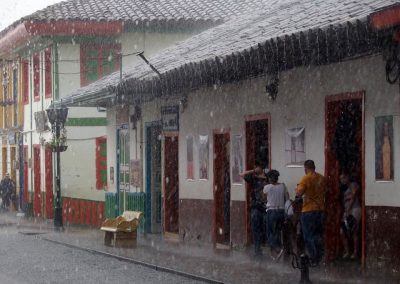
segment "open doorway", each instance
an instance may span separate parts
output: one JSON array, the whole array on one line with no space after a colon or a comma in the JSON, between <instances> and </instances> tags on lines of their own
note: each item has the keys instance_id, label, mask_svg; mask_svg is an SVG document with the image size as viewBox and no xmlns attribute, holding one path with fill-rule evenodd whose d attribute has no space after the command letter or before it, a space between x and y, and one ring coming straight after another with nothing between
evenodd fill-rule
<instances>
[{"instance_id":1,"label":"open doorway","mask_svg":"<svg viewBox=\"0 0 400 284\"><path fill-rule=\"evenodd\" d=\"M230 136L228 131L218 131L218 133L214 133L214 239L216 244L230 246L230 209L231 193L230 170Z\"/></svg>"},{"instance_id":2,"label":"open doorway","mask_svg":"<svg viewBox=\"0 0 400 284\"><path fill-rule=\"evenodd\" d=\"M326 100L325 126L326 130L325 145L325 174L329 190L326 197L326 254L327 260L331 261L339 258L343 253L343 244L340 233L340 229L342 225L345 200L345 191L349 187L340 185L340 174L347 173L351 181L357 184L359 188L356 195L359 201L361 209L361 213L359 225L357 231L352 233L359 239L358 249L359 253L355 257L364 264L365 256L364 238L365 234L365 210L364 191L365 187L364 170L364 92L360 92L329 96ZM351 240L350 246L353 245Z\"/></svg>"},{"instance_id":3,"label":"open doorway","mask_svg":"<svg viewBox=\"0 0 400 284\"><path fill-rule=\"evenodd\" d=\"M178 239L179 227L179 179L178 138L178 134L165 134L164 147L164 188L165 192L164 197L164 226L165 234Z\"/></svg>"},{"instance_id":4,"label":"open doorway","mask_svg":"<svg viewBox=\"0 0 400 284\"><path fill-rule=\"evenodd\" d=\"M264 168L270 168L271 161L270 158L270 114L262 114L260 115L252 115L246 116L245 128L246 142L246 170L253 169L256 163L260 164ZM248 244L252 242L250 215L251 193L252 189L250 184L246 183L246 229L247 235L246 239ZM264 233L261 241L266 242L266 235ZM262 233L266 231L264 227Z\"/></svg>"},{"instance_id":5,"label":"open doorway","mask_svg":"<svg viewBox=\"0 0 400 284\"><path fill-rule=\"evenodd\" d=\"M161 174L161 141L162 127L160 121L150 123L146 123L145 133L146 143L146 153L145 157L146 163L146 172L145 176L146 180L146 189L145 230L146 233L161 233L161 185L162 181Z\"/></svg>"}]
</instances>

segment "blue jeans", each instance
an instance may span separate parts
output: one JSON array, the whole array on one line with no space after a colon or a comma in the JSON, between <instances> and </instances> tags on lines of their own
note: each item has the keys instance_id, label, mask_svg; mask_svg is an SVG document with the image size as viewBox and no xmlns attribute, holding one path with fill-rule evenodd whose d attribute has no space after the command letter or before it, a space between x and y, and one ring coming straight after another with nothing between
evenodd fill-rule
<instances>
[{"instance_id":1,"label":"blue jeans","mask_svg":"<svg viewBox=\"0 0 400 284\"><path fill-rule=\"evenodd\" d=\"M282 247L282 231L285 215L285 213L283 209L273 209L267 211L267 235L268 243L272 249L276 250L280 250Z\"/></svg>"},{"instance_id":2,"label":"blue jeans","mask_svg":"<svg viewBox=\"0 0 400 284\"><path fill-rule=\"evenodd\" d=\"M303 234L304 238L305 246L312 261L317 262L321 261L324 253L323 232L323 221L324 215L322 211L314 211L302 213L301 218L301 222Z\"/></svg>"},{"instance_id":3,"label":"blue jeans","mask_svg":"<svg viewBox=\"0 0 400 284\"><path fill-rule=\"evenodd\" d=\"M263 214L264 213L257 209L251 209L251 224L253 239L256 254L261 253L261 241L262 233L264 226L264 221L263 223L264 218Z\"/></svg>"}]
</instances>

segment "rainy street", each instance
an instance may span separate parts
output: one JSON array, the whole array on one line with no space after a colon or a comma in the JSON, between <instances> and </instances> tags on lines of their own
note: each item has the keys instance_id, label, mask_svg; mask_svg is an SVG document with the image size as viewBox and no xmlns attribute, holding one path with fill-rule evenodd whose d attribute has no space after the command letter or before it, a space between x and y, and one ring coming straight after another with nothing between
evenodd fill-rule
<instances>
[{"instance_id":1,"label":"rainy street","mask_svg":"<svg viewBox=\"0 0 400 284\"><path fill-rule=\"evenodd\" d=\"M168 273L156 271L152 269L79 250L55 244L50 243L40 239L40 235L26 235L19 233L15 227L2 227L0 230L0 283L111 283L202 283L193 280Z\"/></svg>"}]
</instances>

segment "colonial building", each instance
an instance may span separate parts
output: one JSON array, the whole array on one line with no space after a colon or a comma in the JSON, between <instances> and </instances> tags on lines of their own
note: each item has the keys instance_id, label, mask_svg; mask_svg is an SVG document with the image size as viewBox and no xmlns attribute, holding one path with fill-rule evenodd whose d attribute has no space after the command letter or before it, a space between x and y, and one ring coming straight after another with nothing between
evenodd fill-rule
<instances>
[{"instance_id":1,"label":"colonial building","mask_svg":"<svg viewBox=\"0 0 400 284\"><path fill-rule=\"evenodd\" d=\"M261 1L213 1L213 6L207 1L198 1L189 4L184 1L95 1L84 1L63 1L27 16L17 21L0 33L0 57L2 61L2 102L0 117L3 138L2 163L2 172L10 171L15 180L19 168L18 185L21 189L22 205L36 217L53 218L53 173L54 157L50 146L53 141L45 112L54 100L62 101L65 96L77 88L88 85L117 70L119 80L125 76L125 71L141 59L136 55L141 52L148 56L204 30L221 23L245 10L263 6ZM72 223L80 223L97 225L104 217L104 193L113 183L113 178L118 172L108 170L107 152L106 117L103 108L70 108L65 130L62 136L69 150L62 154L62 191L65 221ZM116 134L109 133L112 143ZM19 141L20 148L15 147Z\"/></svg>"},{"instance_id":2,"label":"colonial building","mask_svg":"<svg viewBox=\"0 0 400 284\"><path fill-rule=\"evenodd\" d=\"M69 105L96 106L107 107L108 135L117 139L107 145L107 165L117 169L117 174L129 169L132 176L128 185L131 191L143 191L146 216L145 230L153 232L161 231L167 236L179 236L182 241L198 241L209 242L217 246L241 246L251 243L249 208L250 191L238 174L245 169L251 169L257 159L266 167L280 170L280 181L286 183L292 197L297 183L304 173L302 165L305 159L314 159L318 171L326 176L329 188L326 198L326 255L328 260L337 259L341 251L339 232L341 220L339 174L344 171L350 172L353 180L360 185L359 198L362 210L361 227L359 233L361 240L360 263L398 270L400 265L398 220L400 212L400 176L396 166L400 158L398 127L400 107L398 60L400 9L394 0L371 1L316 1L288 1L271 4L267 9L243 15L193 37L150 58L150 62L160 75L145 64L139 64L118 83L113 74L99 86L95 84L75 91L64 102ZM130 134L129 156L121 158L121 134L124 130ZM108 189L118 197L125 184L124 176L116 176L116 185ZM126 128L119 127L122 117L121 106L129 107L125 116ZM223 178L227 171L230 175L231 184L228 191ZM163 207L157 208L157 202L161 202ZM130 162L121 165L121 160Z\"/></svg>"}]
</instances>

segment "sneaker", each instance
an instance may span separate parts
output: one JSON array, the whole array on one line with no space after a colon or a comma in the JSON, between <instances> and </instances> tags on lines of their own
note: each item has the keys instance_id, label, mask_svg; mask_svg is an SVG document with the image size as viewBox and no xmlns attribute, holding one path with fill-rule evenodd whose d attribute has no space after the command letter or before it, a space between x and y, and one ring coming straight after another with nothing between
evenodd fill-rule
<instances>
[{"instance_id":1,"label":"sneaker","mask_svg":"<svg viewBox=\"0 0 400 284\"><path fill-rule=\"evenodd\" d=\"M283 254L284 250L282 248L278 253L276 257L276 260L274 261L278 261L281 257Z\"/></svg>"},{"instance_id":2,"label":"sneaker","mask_svg":"<svg viewBox=\"0 0 400 284\"><path fill-rule=\"evenodd\" d=\"M356 254L353 253L350 257L351 260L355 260L356 258Z\"/></svg>"},{"instance_id":3,"label":"sneaker","mask_svg":"<svg viewBox=\"0 0 400 284\"><path fill-rule=\"evenodd\" d=\"M343 254L342 258L345 259L349 258L349 253L347 252Z\"/></svg>"}]
</instances>

